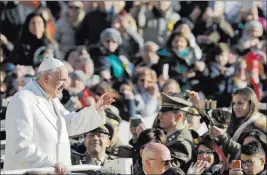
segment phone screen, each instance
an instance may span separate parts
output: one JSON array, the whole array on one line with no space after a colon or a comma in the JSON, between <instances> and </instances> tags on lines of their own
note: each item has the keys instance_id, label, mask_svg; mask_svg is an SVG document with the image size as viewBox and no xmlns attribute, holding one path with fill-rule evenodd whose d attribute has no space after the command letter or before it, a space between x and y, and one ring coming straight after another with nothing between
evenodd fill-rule
<instances>
[{"instance_id":1,"label":"phone screen","mask_svg":"<svg viewBox=\"0 0 267 175\"><path fill-rule=\"evenodd\" d=\"M231 167L233 168L231 169L241 168L241 160L233 160L232 163Z\"/></svg>"},{"instance_id":2,"label":"phone screen","mask_svg":"<svg viewBox=\"0 0 267 175\"><path fill-rule=\"evenodd\" d=\"M136 128L140 123L141 125L142 120L141 122L141 118L132 118L131 121L131 125L130 123L131 127L132 128Z\"/></svg>"}]
</instances>

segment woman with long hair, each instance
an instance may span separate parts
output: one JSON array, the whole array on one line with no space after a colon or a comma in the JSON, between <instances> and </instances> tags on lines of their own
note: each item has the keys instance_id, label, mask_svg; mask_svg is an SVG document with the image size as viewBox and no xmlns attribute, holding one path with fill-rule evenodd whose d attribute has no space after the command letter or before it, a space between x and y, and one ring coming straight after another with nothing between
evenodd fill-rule
<instances>
[{"instance_id":1,"label":"woman with long hair","mask_svg":"<svg viewBox=\"0 0 267 175\"><path fill-rule=\"evenodd\" d=\"M53 56L58 59L59 55L57 48L58 47L56 43L50 36L46 29L46 22L44 18L40 13L35 12L28 15L24 24L21 35L15 45L15 47L11 55L10 56L10 60L12 60L15 64L22 65L31 66L33 65L34 55L36 50L41 47L51 45L55 51L56 54Z\"/></svg>"},{"instance_id":2,"label":"woman with long hair","mask_svg":"<svg viewBox=\"0 0 267 175\"><path fill-rule=\"evenodd\" d=\"M231 160L238 159L240 155L240 146L243 141L241 138L242 133L247 132L251 132L255 130L253 126L257 125L261 128L266 129L266 124L262 125L261 123L266 123L266 116L258 112L258 108L259 104L257 97L254 91L248 87L245 88L239 89L233 94L232 101L232 114L230 122L228 129L221 129L215 126L210 126L210 133L213 137L217 137L218 143L222 146L225 153L229 155L227 156L228 164Z\"/></svg>"}]
</instances>

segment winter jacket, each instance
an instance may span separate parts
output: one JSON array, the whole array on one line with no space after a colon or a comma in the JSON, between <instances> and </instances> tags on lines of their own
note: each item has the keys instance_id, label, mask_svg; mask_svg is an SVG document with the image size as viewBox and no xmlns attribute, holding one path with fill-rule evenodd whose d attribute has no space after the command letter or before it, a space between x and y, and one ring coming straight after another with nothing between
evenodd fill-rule
<instances>
[{"instance_id":1,"label":"winter jacket","mask_svg":"<svg viewBox=\"0 0 267 175\"><path fill-rule=\"evenodd\" d=\"M142 6L139 12L137 19L138 25L141 29L143 33L143 37L145 41L152 41L159 45L161 48L165 43L166 39L169 35L172 30L172 28L176 22L180 19L180 16L175 12L174 11L172 7L171 7L165 12L163 12L154 7L152 10L148 10L146 6Z\"/></svg>"},{"instance_id":2,"label":"winter jacket","mask_svg":"<svg viewBox=\"0 0 267 175\"><path fill-rule=\"evenodd\" d=\"M59 48L62 53L66 53L69 49L75 46L75 35L78 28L80 24L82 19L84 18L84 14L81 14L79 18L80 18L76 24L70 24L67 19L67 17L63 17L59 19L56 23L56 29L54 38L59 44Z\"/></svg>"},{"instance_id":3,"label":"winter jacket","mask_svg":"<svg viewBox=\"0 0 267 175\"><path fill-rule=\"evenodd\" d=\"M228 154L227 159L228 157L228 163L231 163L232 160L238 160L240 156L241 152L241 148L243 140L242 141L240 137L242 133L243 133L252 131L255 125L265 130L266 133L266 116L263 115L263 114L256 112L251 117L239 124L234 128L233 126L229 126L229 128L228 133L223 134L223 135L218 137L218 143L223 146L222 147L225 154L229 153ZM243 124L247 122L249 122L249 124L247 125Z\"/></svg>"},{"instance_id":4,"label":"winter jacket","mask_svg":"<svg viewBox=\"0 0 267 175\"><path fill-rule=\"evenodd\" d=\"M114 15L111 13L99 10L95 10L88 12L81 23L79 28L76 34L76 45L88 45L96 44L98 43L100 39L100 35L102 31L103 31L107 28L111 27L111 23L113 19Z\"/></svg>"},{"instance_id":5,"label":"winter jacket","mask_svg":"<svg viewBox=\"0 0 267 175\"><path fill-rule=\"evenodd\" d=\"M32 14L28 15L24 24L22 32L20 38L16 41L13 52L11 54L9 60L10 60L15 64L31 66L33 66L34 62L34 57L35 51L39 48L43 46L50 46L53 50L55 55L54 56L55 58L60 59L61 57L59 52L57 43L47 38L45 33L42 38L39 39L29 31L29 26L31 19L35 16L41 16L40 14L36 13L30 13ZM43 17L41 18L43 19L45 26L43 27L46 27L46 23Z\"/></svg>"}]
</instances>

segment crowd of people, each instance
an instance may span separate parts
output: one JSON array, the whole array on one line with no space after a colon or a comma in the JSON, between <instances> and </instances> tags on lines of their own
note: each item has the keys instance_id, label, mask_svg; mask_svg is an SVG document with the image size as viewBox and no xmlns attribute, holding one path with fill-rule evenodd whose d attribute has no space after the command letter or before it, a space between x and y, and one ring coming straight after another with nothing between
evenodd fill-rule
<instances>
[{"instance_id":1,"label":"crowd of people","mask_svg":"<svg viewBox=\"0 0 267 175\"><path fill-rule=\"evenodd\" d=\"M177 2L169 1L85 1L52 2L40 1L24 2L16 1L0 2L1 25L0 29L1 95L3 112L15 93L24 87L34 77L38 78L38 70L41 63L48 58L55 58L62 61L67 69L69 75L62 92L58 97L66 110L78 112L84 108L96 105L100 97L108 92L115 94L115 102L105 109L106 124L81 135L71 137L71 160L73 165L87 164L104 166L107 160L122 158L133 158L133 175L148 174L232 174L259 175L267 173L266 154L267 141L266 114L260 113L259 104L267 102L267 74L266 41L267 24L266 2L212 1ZM121 142L119 126L122 121L129 122L132 138L127 146ZM147 126L145 119L152 116L156 117L151 129ZM208 103L202 104L206 100L216 101L216 105L207 107Z\"/></svg>"}]
</instances>

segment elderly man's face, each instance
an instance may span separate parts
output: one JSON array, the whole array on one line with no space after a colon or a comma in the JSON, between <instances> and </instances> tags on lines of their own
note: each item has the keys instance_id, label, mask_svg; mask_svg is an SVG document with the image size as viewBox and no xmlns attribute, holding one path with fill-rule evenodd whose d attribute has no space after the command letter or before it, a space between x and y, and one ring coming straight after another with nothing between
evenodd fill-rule
<instances>
[{"instance_id":1,"label":"elderly man's face","mask_svg":"<svg viewBox=\"0 0 267 175\"><path fill-rule=\"evenodd\" d=\"M157 154L159 155L154 154L154 155L149 157L149 158L142 159L142 163L143 169L146 174L154 174L156 175L164 173L167 170L171 167L171 161L169 160L163 160L159 157L162 157L161 153ZM143 152L143 155L147 153Z\"/></svg>"},{"instance_id":2,"label":"elderly man's face","mask_svg":"<svg viewBox=\"0 0 267 175\"><path fill-rule=\"evenodd\" d=\"M56 74L48 75L45 79L47 85L46 92L47 93L52 96L55 97L64 89L66 81L68 80L68 73L66 68L64 67L61 68L54 73Z\"/></svg>"},{"instance_id":3,"label":"elderly man's face","mask_svg":"<svg viewBox=\"0 0 267 175\"><path fill-rule=\"evenodd\" d=\"M88 133L86 136L85 141L85 145L87 149L87 150L90 154L95 155L100 153L104 153L106 150L110 145L110 140L108 135L103 133Z\"/></svg>"}]
</instances>

